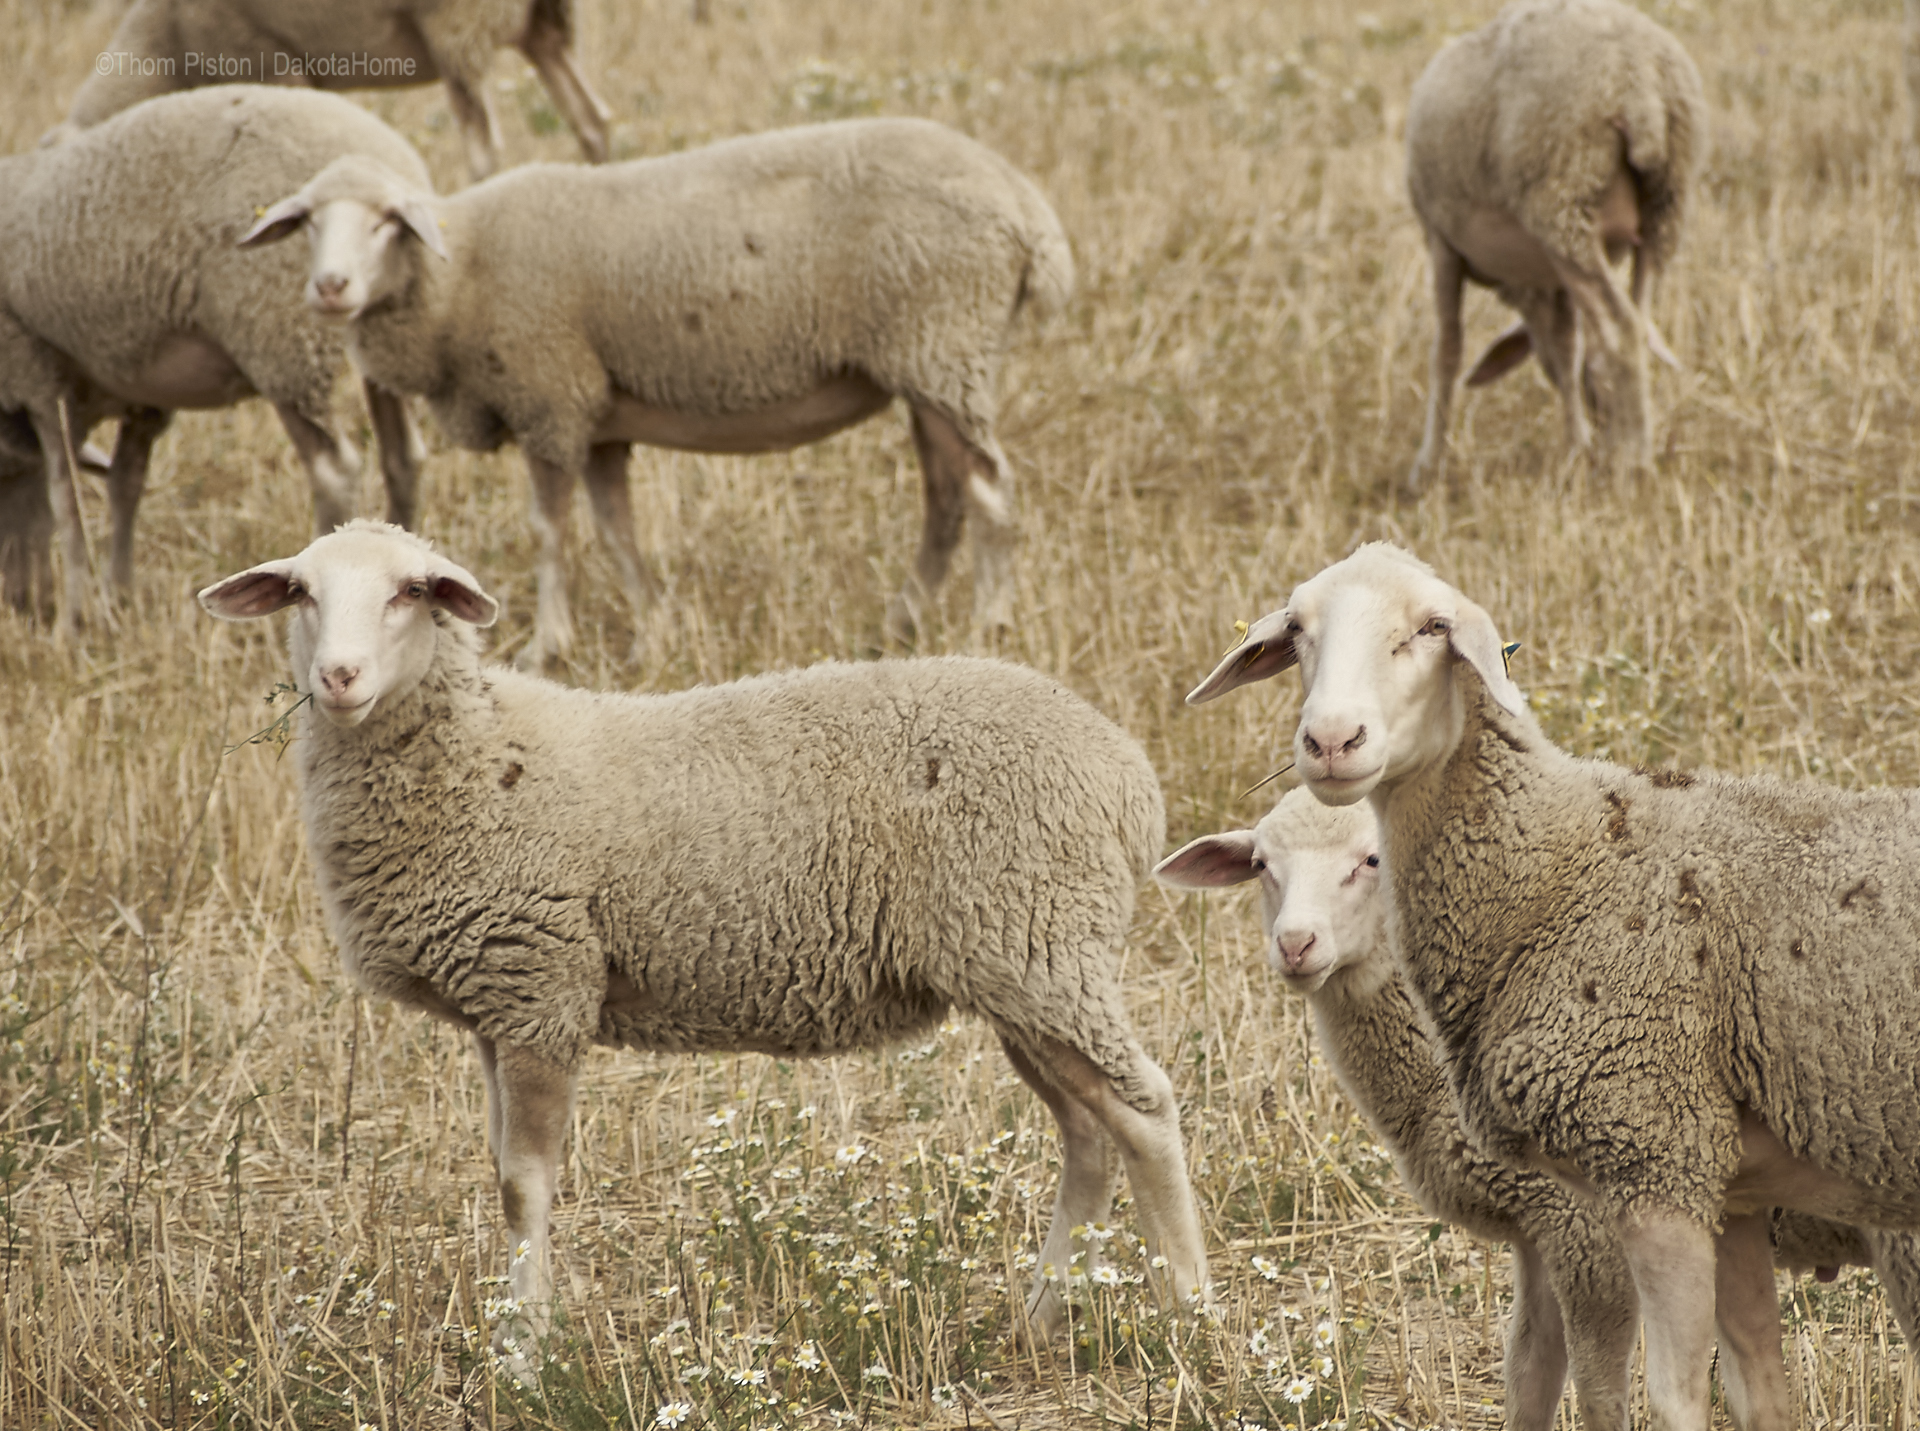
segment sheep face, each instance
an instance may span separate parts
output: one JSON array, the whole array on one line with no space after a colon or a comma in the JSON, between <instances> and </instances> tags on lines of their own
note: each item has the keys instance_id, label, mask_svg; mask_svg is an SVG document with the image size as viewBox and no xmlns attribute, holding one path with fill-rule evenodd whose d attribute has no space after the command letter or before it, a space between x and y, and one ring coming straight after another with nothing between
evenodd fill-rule
<instances>
[{"instance_id":1,"label":"sheep face","mask_svg":"<svg viewBox=\"0 0 1920 1431\"><path fill-rule=\"evenodd\" d=\"M1317 804L1307 790L1291 791L1256 828L1201 837L1156 865L1155 878L1180 889L1218 888L1259 878L1268 963L1294 993L1315 994L1338 971L1360 976L1377 974L1388 967L1383 905L1379 898L1379 838L1373 814L1364 805L1336 810Z\"/></svg>"},{"instance_id":2,"label":"sheep face","mask_svg":"<svg viewBox=\"0 0 1920 1431\"><path fill-rule=\"evenodd\" d=\"M410 279L411 261L405 251L415 238L442 259L448 255L429 199L378 161L350 154L332 162L297 192L267 208L238 243L245 248L276 242L304 227L308 235L311 259L304 295L309 306L320 316L350 321L370 306L403 291Z\"/></svg>"},{"instance_id":3,"label":"sheep face","mask_svg":"<svg viewBox=\"0 0 1920 1431\"><path fill-rule=\"evenodd\" d=\"M316 541L296 556L262 564L201 590L198 600L212 614L227 619L250 619L295 607L288 643L296 681L332 725L351 728L417 687L429 668L446 614L482 627L496 619L498 606L470 574L400 528L355 521Z\"/></svg>"},{"instance_id":4,"label":"sheep face","mask_svg":"<svg viewBox=\"0 0 1920 1431\"><path fill-rule=\"evenodd\" d=\"M1187 698L1195 704L1293 665L1300 669L1305 696L1294 742L1296 766L1315 795L1328 805L1350 805L1445 758L1457 744L1464 726L1464 710L1454 677L1461 664L1471 667L1497 704L1516 715L1525 707L1504 669L1499 636L1488 615L1408 554L1381 542L1362 548L1296 588L1286 608L1255 623L1242 644Z\"/></svg>"}]
</instances>

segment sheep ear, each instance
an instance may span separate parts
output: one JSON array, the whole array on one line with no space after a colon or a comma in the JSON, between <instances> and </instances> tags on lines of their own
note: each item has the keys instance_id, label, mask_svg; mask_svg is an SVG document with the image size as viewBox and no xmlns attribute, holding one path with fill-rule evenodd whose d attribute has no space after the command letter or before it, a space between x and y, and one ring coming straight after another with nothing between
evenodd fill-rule
<instances>
[{"instance_id":1,"label":"sheep ear","mask_svg":"<svg viewBox=\"0 0 1920 1431\"><path fill-rule=\"evenodd\" d=\"M427 201L419 195L409 194L388 208L389 215L410 230L430 251L443 260L449 258L438 218Z\"/></svg>"},{"instance_id":2,"label":"sheep ear","mask_svg":"<svg viewBox=\"0 0 1920 1431\"><path fill-rule=\"evenodd\" d=\"M1524 324L1518 324L1499 336L1480 357L1465 379L1465 386L1474 387L1490 384L1527 360L1533 350L1530 333Z\"/></svg>"},{"instance_id":3,"label":"sheep ear","mask_svg":"<svg viewBox=\"0 0 1920 1431\"><path fill-rule=\"evenodd\" d=\"M1254 830L1249 829L1200 837L1158 862L1152 872L1155 878L1170 886L1185 889L1202 889L1226 887L1255 879L1261 871L1255 863Z\"/></svg>"},{"instance_id":4,"label":"sheep ear","mask_svg":"<svg viewBox=\"0 0 1920 1431\"><path fill-rule=\"evenodd\" d=\"M1519 716L1526 708L1525 700L1507 672L1508 654L1489 615L1475 604L1462 600L1456 613L1449 635L1450 646L1456 656L1474 669L1481 679L1493 701L1509 714Z\"/></svg>"},{"instance_id":5,"label":"sheep ear","mask_svg":"<svg viewBox=\"0 0 1920 1431\"><path fill-rule=\"evenodd\" d=\"M499 603L482 589L476 579L460 567L448 565L432 575L431 598L434 604L461 620L482 628L491 626L498 619Z\"/></svg>"},{"instance_id":6,"label":"sheep ear","mask_svg":"<svg viewBox=\"0 0 1920 1431\"><path fill-rule=\"evenodd\" d=\"M1228 653L1210 675L1186 697L1186 704L1197 706L1242 685L1269 678L1293 666L1297 660L1292 637L1287 631L1287 612L1273 612L1253 623L1241 644Z\"/></svg>"},{"instance_id":7,"label":"sheep ear","mask_svg":"<svg viewBox=\"0 0 1920 1431\"><path fill-rule=\"evenodd\" d=\"M198 592L199 603L212 615L229 620L241 620L265 616L291 605L294 599L290 592L292 558L286 558L266 563L229 577Z\"/></svg>"},{"instance_id":8,"label":"sheep ear","mask_svg":"<svg viewBox=\"0 0 1920 1431\"><path fill-rule=\"evenodd\" d=\"M286 239L299 229L311 213L311 206L303 193L287 197L260 212L254 225L237 240L237 246L247 248L262 246Z\"/></svg>"}]
</instances>

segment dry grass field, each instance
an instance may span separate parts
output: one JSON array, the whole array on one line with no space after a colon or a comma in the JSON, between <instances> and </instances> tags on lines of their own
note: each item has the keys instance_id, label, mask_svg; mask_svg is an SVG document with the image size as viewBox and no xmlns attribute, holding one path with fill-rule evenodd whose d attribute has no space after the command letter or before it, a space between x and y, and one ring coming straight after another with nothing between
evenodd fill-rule
<instances>
[{"instance_id":1,"label":"dry grass field","mask_svg":"<svg viewBox=\"0 0 1920 1431\"><path fill-rule=\"evenodd\" d=\"M1178 1084L1222 1305L1217 1324L1167 1324L1131 1282L1088 1288L1073 1344L1020 1355L1003 1338L1053 1194L1052 1124L976 1023L949 1024L931 1044L821 1063L596 1054L583 1083L555 1234L567 1321L537 1393L493 1375L484 1332L506 1255L483 1142L480 1079L460 1036L343 987L303 850L292 761L256 742L285 664L276 630L215 624L191 600L198 586L307 540L305 480L267 408L183 416L161 443L141 519L136 598L67 644L0 613L0 1427L693 1427L1497 1425L1505 1256L1425 1220L1315 1058L1302 1013L1260 965L1252 900L1143 892L1125 969L1141 1034ZM1522 649L1513 670L1558 740L1579 752L1867 785L1920 782L1920 494L1912 372L1920 368L1920 196L1903 178L1898 8L1891 0L1660 0L1649 7L1694 53L1707 84L1715 143L1685 247L1655 312L1685 371L1656 370L1658 471L1611 483L1561 459L1559 408L1536 365L1459 403L1451 482L1414 503L1395 493L1419 437L1431 327L1425 259L1400 172L1405 94L1443 37L1488 19L1494 0L1046 0L714 0L708 27L680 0L581 0L584 67L617 113L617 153L643 156L776 125L875 112L931 115L983 139L1036 177L1074 239L1082 286L1066 317L1020 334L1005 378L1002 438L1023 482L1020 620L1002 652L1055 674L1142 740L1164 779L1173 841L1255 819L1278 788L1242 793L1281 762L1298 694L1282 682L1191 712L1179 700L1249 619L1362 539L1400 540L1485 605ZM565 680L597 688L664 690L871 650L919 533L918 471L897 412L806 451L748 460L639 452L633 473L642 539L672 586L661 612L636 633L581 520L574 594L585 637ZM1906 1427L1920 1399L1908 1353L1868 1274L1780 1287L1793 1384L1807 1425ZM510 653L531 632L532 542L518 453L478 457L433 447L423 526L506 603L494 649ZM115 3L0 0L0 150L25 149L57 118L117 19ZM503 53L493 70L511 162L575 153L530 69ZM466 175L439 88L362 96L422 148L446 189ZM924 649L965 649L965 567ZM1469 300L1469 354L1506 321L1484 294Z\"/></svg>"}]
</instances>

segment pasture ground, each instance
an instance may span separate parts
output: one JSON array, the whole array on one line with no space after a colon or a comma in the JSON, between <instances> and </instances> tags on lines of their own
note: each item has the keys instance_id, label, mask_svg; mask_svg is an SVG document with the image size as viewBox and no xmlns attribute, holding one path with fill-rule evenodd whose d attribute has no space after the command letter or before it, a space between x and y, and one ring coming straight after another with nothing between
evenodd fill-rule
<instances>
[{"instance_id":1,"label":"pasture ground","mask_svg":"<svg viewBox=\"0 0 1920 1431\"><path fill-rule=\"evenodd\" d=\"M270 412L259 404L181 418L161 444L141 520L136 598L67 646L0 614L0 1424L9 1427L485 1427L953 1425L970 1427L1497 1424L1505 1256L1429 1224L1403 1193L1258 959L1252 900L1142 894L1126 970L1142 1035L1179 1085L1222 1304L1216 1325L1166 1325L1128 1284L1090 1287L1075 1344L1021 1356L1001 1338L1052 1196L1052 1125L975 1023L948 1026L931 1044L827 1062L596 1055L584 1080L556 1231L568 1325L538 1396L492 1376L483 1331L505 1259L471 1054L450 1030L348 993L321 925L298 822L292 763L254 735L285 672L278 632L205 619L195 588L307 540L305 482ZM1655 312L1685 371L1656 373L1658 472L1612 483L1561 460L1559 408L1535 366L1458 404L1452 481L1416 502L1395 493L1419 437L1431 327L1425 259L1400 175L1404 96L1442 37L1486 20L1492 0L1278 0L716 2L700 28L683 0L581 0L584 66L616 111L619 155L642 156L772 125L875 112L929 114L996 146L1040 181L1074 238L1082 285L1066 317L1020 336L1005 378L1003 439L1023 483L1020 620L1003 653L1054 673L1143 740L1166 784L1173 841L1256 819L1278 787L1242 794L1279 764L1298 695L1283 682L1193 711L1179 699L1250 619L1363 538L1403 541L1486 606L1522 649L1513 670L1558 740L1585 754L1869 785L1920 781L1920 493L1912 374L1920 364L1920 205L1904 177L1898 7L1889 0L1662 0L1650 7L1698 59L1716 134L1687 241ZM813 449L755 460L640 453L633 470L642 539L669 577L671 599L636 633L582 520L575 531L584 646L564 678L588 686L662 690L870 650L918 535L918 480L905 423L894 413ZM1868 1275L1780 1286L1793 1383L1808 1425L1907 1427L1917 1407L1912 1363ZM497 650L529 633L533 557L520 458L433 451L423 525L505 600ZM59 116L117 18L115 4L0 0L0 149L25 149ZM500 55L493 73L511 160L573 157L573 144L518 56ZM426 151L444 188L465 181L456 134L438 88L362 96ZM965 568L926 650L966 647ZM1507 322L1483 295L1469 301L1469 352Z\"/></svg>"}]
</instances>

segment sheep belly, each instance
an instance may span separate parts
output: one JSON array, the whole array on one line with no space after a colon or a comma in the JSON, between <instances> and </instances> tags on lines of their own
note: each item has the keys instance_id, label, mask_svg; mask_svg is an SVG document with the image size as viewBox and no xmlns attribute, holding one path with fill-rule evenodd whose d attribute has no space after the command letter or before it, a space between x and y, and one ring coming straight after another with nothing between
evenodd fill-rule
<instances>
[{"instance_id":1,"label":"sheep belly","mask_svg":"<svg viewBox=\"0 0 1920 1431\"><path fill-rule=\"evenodd\" d=\"M124 400L165 409L208 409L228 407L254 394L254 388L235 361L222 346L204 334L175 332L162 338L146 361L125 377L104 379Z\"/></svg>"},{"instance_id":2,"label":"sheep belly","mask_svg":"<svg viewBox=\"0 0 1920 1431\"><path fill-rule=\"evenodd\" d=\"M891 402L891 395L860 373L848 373L829 378L802 395L743 412L710 414L651 405L623 392L616 392L610 411L602 418L594 434L595 442L624 441L689 451L749 454L782 451L819 441L880 411Z\"/></svg>"}]
</instances>

